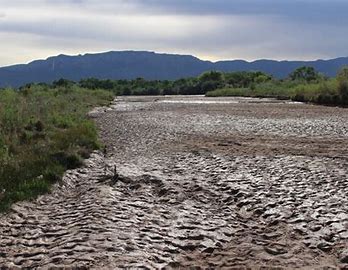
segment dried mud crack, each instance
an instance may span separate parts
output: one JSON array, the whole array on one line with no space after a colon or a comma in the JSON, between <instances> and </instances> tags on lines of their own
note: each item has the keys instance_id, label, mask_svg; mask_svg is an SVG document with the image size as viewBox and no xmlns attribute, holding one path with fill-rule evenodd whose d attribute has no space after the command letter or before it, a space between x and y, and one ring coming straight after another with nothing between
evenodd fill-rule
<instances>
[{"instance_id":1,"label":"dried mud crack","mask_svg":"<svg viewBox=\"0 0 348 270\"><path fill-rule=\"evenodd\" d=\"M16 204L10 214L0 216L0 265L2 269L38 268L43 269L159 269L164 268L201 269L348 269L348 109L343 109L258 99L185 97L163 98L141 97L118 98L109 109L100 109L91 113L100 128L100 135L106 146L106 155L95 151L83 168L67 172L62 183L54 188L53 193L41 197L36 201ZM119 178L113 179L115 165Z\"/></svg>"}]
</instances>

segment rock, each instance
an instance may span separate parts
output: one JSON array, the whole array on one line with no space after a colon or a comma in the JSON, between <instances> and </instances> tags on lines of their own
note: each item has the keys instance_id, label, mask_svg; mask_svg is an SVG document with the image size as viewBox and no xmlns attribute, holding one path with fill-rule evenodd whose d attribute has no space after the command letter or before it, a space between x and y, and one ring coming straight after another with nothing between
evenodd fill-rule
<instances>
[{"instance_id":1,"label":"rock","mask_svg":"<svg viewBox=\"0 0 348 270\"><path fill-rule=\"evenodd\" d=\"M214 252L215 249L212 247L210 247L203 250L204 253L210 253L210 254Z\"/></svg>"},{"instance_id":2,"label":"rock","mask_svg":"<svg viewBox=\"0 0 348 270\"><path fill-rule=\"evenodd\" d=\"M345 249L342 253L341 251L340 258L340 262L346 264L348 264L348 249Z\"/></svg>"},{"instance_id":3,"label":"rock","mask_svg":"<svg viewBox=\"0 0 348 270\"><path fill-rule=\"evenodd\" d=\"M320 242L317 246L317 248L318 248L323 251L326 252L331 250L332 249L332 245L328 243L324 242Z\"/></svg>"},{"instance_id":4,"label":"rock","mask_svg":"<svg viewBox=\"0 0 348 270\"><path fill-rule=\"evenodd\" d=\"M272 255L279 255L287 253L287 250L283 249L285 248L279 247L269 247L265 246L264 248L266 252Z\"/></svg>"},{"instance_id":5,"label":"rock","mask_svg":"<svg viewBox=\"0 0 348 270\"><path fill-rule=\"evenodd\" d=\"M264 209L262 208L258 208L254 210L254 215L260 216L261 215L264 213Z\"/></svg>"},{"instance_id":6,"label":"rock","mask_svg":"<svg viewBox=\"0 0 348 270\"><path fill-rule=\"evenodd\" d=\"M267 239L271 239L276 238L281 236L281 234L277 232L273 232L275 233L269 233L263 234L263 238Z\"/></svg>"},{"instance_id":7,"label":"rock","mask_svg":"<svg viewBox=\"0 0 348 270\"><path fill-rule=\"evenodd\" d=\"M322 226L320 225L313 225L308 228L313 232L316 232L320 230L321 230Z\"/></svg>"}]
</instances>

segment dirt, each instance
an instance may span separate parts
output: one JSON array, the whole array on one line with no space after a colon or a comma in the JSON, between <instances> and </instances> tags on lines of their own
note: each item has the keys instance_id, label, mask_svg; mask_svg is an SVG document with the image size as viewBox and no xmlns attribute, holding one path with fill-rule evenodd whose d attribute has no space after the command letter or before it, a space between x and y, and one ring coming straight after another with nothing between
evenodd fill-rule
<instances>
[{"instance_id":1,"label":"dirt","mask_svg":"<svg viewBox=\"0 0 348 270\"><path fill-rule=\"evenodd\" d=\"M90 113L99 126L101 139L106 145L105 151L93 153L83 168L67 172L62 182L50 194L40 197L36 202L25 202L14 205L12 212L0 217L0 264L3 269L27 268L54 269L173 269L348 269L348 109L310 105L266 99L224 98L187 97L130 97L117 99L110 108L99 108Z\"/></svg>"}]
</instances>

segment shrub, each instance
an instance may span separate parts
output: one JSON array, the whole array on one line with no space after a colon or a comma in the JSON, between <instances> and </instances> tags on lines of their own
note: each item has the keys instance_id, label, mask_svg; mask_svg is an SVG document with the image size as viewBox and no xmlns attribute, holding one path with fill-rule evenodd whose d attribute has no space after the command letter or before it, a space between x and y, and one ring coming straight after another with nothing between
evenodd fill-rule
<instances>
[{"instance_id":1,"label":"shrub","mask_svg":"<svg viewBox=\"0 0 348 270\"><path fill-rule=\"evenodd\" d=\"M342 104L347 105L348 105L348 67L344 67L338 72L337 76L338 86L338 92L341 98L341 100Z\"/></svg>"}]
</instances>

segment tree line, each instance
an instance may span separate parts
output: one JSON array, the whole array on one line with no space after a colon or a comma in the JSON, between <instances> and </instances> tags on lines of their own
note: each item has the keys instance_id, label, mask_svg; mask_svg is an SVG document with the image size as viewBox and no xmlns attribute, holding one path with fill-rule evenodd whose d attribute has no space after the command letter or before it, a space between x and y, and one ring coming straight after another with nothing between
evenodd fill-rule
<instances>
[{"instance_id":1,"label":"tree line","mask_svg":"<svg viewBox=\"0 0 348 270\"><path fill-rule=\"evenodd\" d=\"M41 84L27 84L19 89L27 89L35 85L39 85L45 88L57 88L75 86L91 90L100 89L110 91L116 95L204 95L211 96L234 95L285 98L289 98L299 101L307 101L324 104L348 104L348 67L343 67L335 78L329 78L321 74L312 67L304 66L296 69L292 72L284 79L278 79L266 73L258 71L245 71L229 72L211 71L205 72L197 77L185 78L174 80L146 80L143 78L138 78L131 80L117 80L90 78L83 79L78 82L71 81L63 78L55 81L51 84L39 83Z\"/></svg>"},{"instance_id":2,"label":"tree line","mask_svg":"<svg viewBox=\"0 0 348 270\"><path fill-rule=\"evenodd\" d=\"M142 78L138 78L131 80L117 80L90 78L83 79L78 82L71 81L63 78L55 81L51 84L39 83L40 86L55 87L67 87L73 85L77 85L83 88L90 89L100 89L112 91L115 95L203 95L210 91L225 87L242 88L252 87L257 84L263 83L277 80L271 76L261 71L246 71L230 72L208 71L197 77L189 78L184 78L176 80L146 80ZM318 80L323 77L311 67L304 67L298 69L289 75L288 80L304 80L309 81ZM33 84L27 84L20 88L30 88Z\"/></svg>"}]
</instances>

